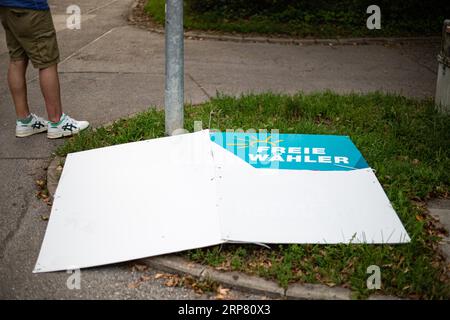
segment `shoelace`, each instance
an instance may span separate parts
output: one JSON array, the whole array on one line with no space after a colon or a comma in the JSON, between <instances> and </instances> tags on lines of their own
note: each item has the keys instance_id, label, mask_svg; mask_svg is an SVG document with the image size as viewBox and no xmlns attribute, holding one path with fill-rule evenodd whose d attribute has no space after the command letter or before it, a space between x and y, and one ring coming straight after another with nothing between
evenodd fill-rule
<instances>
[{"instance_id":1,"label":"shoelace","mask_svg":"<svg viewBox=\"0 0 450 320\"><path fill-rule=\"evenodd\" d=\"M38 119L36 121L35 120L31 126L33 129L39 129L43 127L45 127L45 125Z\"/></svg>"},{"instance_id":2,"label":"shoelace","mask_svg":"<svg viewBox=\"0 0 450 320\"><path fill-rule=\"evenodd\" d=\"M77 129L78 127L75 120L71 118L66 115L67 119L67 123L61 128L64 130L68 130L73 131L73 129Z\"/></svg>"}]
</instances>

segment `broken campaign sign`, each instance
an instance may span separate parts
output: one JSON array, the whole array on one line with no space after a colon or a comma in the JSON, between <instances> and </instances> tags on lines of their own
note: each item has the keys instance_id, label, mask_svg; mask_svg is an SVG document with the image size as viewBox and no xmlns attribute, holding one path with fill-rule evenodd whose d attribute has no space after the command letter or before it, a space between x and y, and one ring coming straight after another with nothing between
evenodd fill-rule
<instances>
[{"instance_id":1,"label":"broken campaign sign","mask_svg":"<svg viewBox=\"0 0 450 320\"><path fill-rule=\"evenodd\" d=\"M290 134L245 133L225 132L215 132L211 134L211 140L220 145L256 168L271 168L297 170L344 171L356 169L368 168L368 165L364 158L348 136L322 135Z\"/></svg>"},{"instance_id":2,"label":"broken campaign sign","mask_svg":"<svg viewBox=\"0 0 450 320\"><path fill-rule=\"evenodd\" d=\"M55 196L49 222L34 272L44 272L91 267L219 244L227 242L272 243L400 243L409 242L409 237L372 170L348 137L311 135L232 133L213 133L205 131L114 146L69 154L66 161Z\"/></svg>"},{"instance_id":3,"label":"broken campaign sign","mask_svg":"<svg viewBox=\"0 0 450 320\"><path fill-rule=\"evenodd\" d=\"M214 168L209 144L210 140L208 132L202 131L196 133L130 143L69 154L66 159L61 177L55 194L49 221L37 263L34 272L42 272L82 268L119 262L222 243L220 228L216 207L216 196L214 176Z\"/></svg>"},{"instance_id":4,"label":"broken campaign sign","mask_svg":"<svg viewBox=\"0 0 450 320\"><path fill-rule=\"evenodd\" d=\"M398 243L408 242L409 238L405 230L372 170L351 140L345 136L285 134L227 133L212 133L214 161L216 165L218 206L222 236L223 240L262 243Z\"/></svg>"}]
</instances>

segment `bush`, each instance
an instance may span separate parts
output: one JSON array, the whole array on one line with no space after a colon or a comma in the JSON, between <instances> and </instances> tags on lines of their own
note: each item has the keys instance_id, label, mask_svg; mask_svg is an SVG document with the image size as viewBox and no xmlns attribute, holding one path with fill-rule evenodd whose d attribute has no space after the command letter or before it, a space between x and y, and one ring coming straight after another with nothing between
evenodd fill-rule
<instances>
[{"instance_id":1,"label":"bush","mask_svg":"<svg viewBox=\"0 0 450 320\"><path fill-rule=\"evenodd\" d=\"M336 14L344 13L347 15L366 15L366 9L369 5L374 4L374 0L264 0L253 1L241 0L186 0L188 9L200 14L208 12L214 12L229 18L248 18L255 15L265 15L276 16L282 14L290 14L294 17L303 16L316 13L319 11L334 12ZM382 14L388 19L414 20L440 17L450 13L450 6L442 0L431 0L427 1L419 0L379 0L375 2L382 10Z\"/></svg>"},{"instance_id":2,"label":"bush","mask_svg":"<svg viewBox=\"0 0 450 320\"><path fill-rule=\"evenodd\" d=\"M184 23L186 29L211 30L230 32L272 34L285 34L293 36L326 38L330 37L389 36L417 36L440 35L442 28L442 23L445 18L450 18L450 7L442 0L432 0L428 1L418 0L340 0L314 0L259 0L255 1L233 0L185 0L185 18ZM370 30L366 28L367 7L375 2L381 9L381 30ZM164 24L165 13L164 8L165 0L148 0L146 10L157 23Z\"/></svg>"},{"instance_id":3,"label":"bush","mask_svg":"<svg viewBox=\"0 0 450 320\"><path fill-rule=\"evenodd\" d=\"M374 4L373 0L293 0L260 0L256 1L240 0L186 0L186 8L191 14L209 17L211 19L246 20L258 17L269 17L272 22L306 22L314 25L327 24L344 24L357 27L364 25L367 18L366 10L369 5ZM411 32L434 33L439 31L444 18L450 18L450 6L442 0L432 0L428 1L418 0L379 0L375 2L381 9L383 26L397 26L401 28L408 28Z\"/></svg>"}]
</instances>

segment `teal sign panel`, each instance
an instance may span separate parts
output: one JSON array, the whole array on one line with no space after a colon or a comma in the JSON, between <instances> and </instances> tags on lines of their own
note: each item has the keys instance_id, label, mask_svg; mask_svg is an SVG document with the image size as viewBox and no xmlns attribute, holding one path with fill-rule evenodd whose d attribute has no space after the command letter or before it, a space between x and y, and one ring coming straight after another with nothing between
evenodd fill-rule
<instances>
[{"instance_id":1,"label":"teal sign panel","mask_svg":"<svg viewBox=\"0 0 450 320\"><path fill-rule=\"evenodd\" d=\"M358 169L369 168L367 162L348 136L326 135L294 134L264 133L224 132L211 132L210 135L211 140L256 168L264 168L298 170L339 171L346 171Z\"/></svg>"}]
</instances>

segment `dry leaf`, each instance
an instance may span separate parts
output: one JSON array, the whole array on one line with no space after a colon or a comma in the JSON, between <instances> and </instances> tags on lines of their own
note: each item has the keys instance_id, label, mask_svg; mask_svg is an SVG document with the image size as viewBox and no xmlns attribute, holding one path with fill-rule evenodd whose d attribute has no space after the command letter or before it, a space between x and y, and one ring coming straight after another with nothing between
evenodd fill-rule
<instances>
[{"instance_id":1,"label":"dry leaf","mask_svg":"<svg viewBox=\"0 0 450 320\"><path fill-rule=\"evenodd\" d=\"M142 272L147 270L148 268L148 266L144 264L135 264L134 266L133 264L132 271L137 271Z\"/></svg>"},{"instance_id":2,"label":"dry leaf","mask_svg":"<svg viewBox=\"0 0 450 320\"><path fill-rule=\"evenodd\" d=\"M179 281L176 277L173 277L171 278L165 282L165 286L170 287L174 287L178 285Z\"/></svg>"},{"instance_id":3,"label":"dry leaf","mask_svg":"<svg viewBox=\"0 0 450 320\"><path fill-rule=\"evenodd\" d=\"M216 270L221 271L225 271L229 270L229 267L223 266L224 265L216 267L215 268Z\"/></svg>"},{"instance_id":4,"label":"dry leaf","mask_svg":"<svg viewBox=\"0 0 450 320\"><path fill-rule=\"evenodd\" d=\"M45 185L45 181L43 180L36 180L36 184L40 187L43 188Z\"/></svg>"},{"instance_id":5,"label":"dry leaf","mask_svg":"<svg viewBox=\"0 0 450 320\"><path fill-rule=\"evenodd\" d=\"M139 287L141 283L142 282L137 281L135 282L129 283L128 286L129 289L135 289Z\"/></svg>"},{"instance_id":6,"label":"dry leaf","mask_svg":"<svg viewBox=\"0 0 450 320\"><path fill-rule=\"evenodd\" d=\"M151 276L147 275L144 275L140 277L140 280L144 282L144 281L148 281L151 280Z\"/></svg>"},{"instance_id":7,"label":"dry leaf","mask_svg":"<svg viewBox=\"0 0 450 320\"><path fill-rule=\"evenodd\" d=\"M196 288L193 287L195 293L199 294L200 295L204 293L202 289L195 287Z\"/></svg>"},{"instance_id":8,"label":"dry leaf","mask_svg":"<svg viewBox=\"0 0 450 320\"><path fill-rule=\"evenodd\" d=\"M403 261L406 259L402 256L397 264L397 267L401 267L400 266L403 262Z\"/></svg>"},{"instance_id":9,"label":"dry leaf","mask_svg":"<svg viewBox=\"0 0 450 320\"><path fill-rule=\"evenodd\" d=\"M225 296L229 294L230 289L228 288L222 288L220 285L217 289L217 293L220 295L224 295Z\"/></svg>"}]
</instances>

